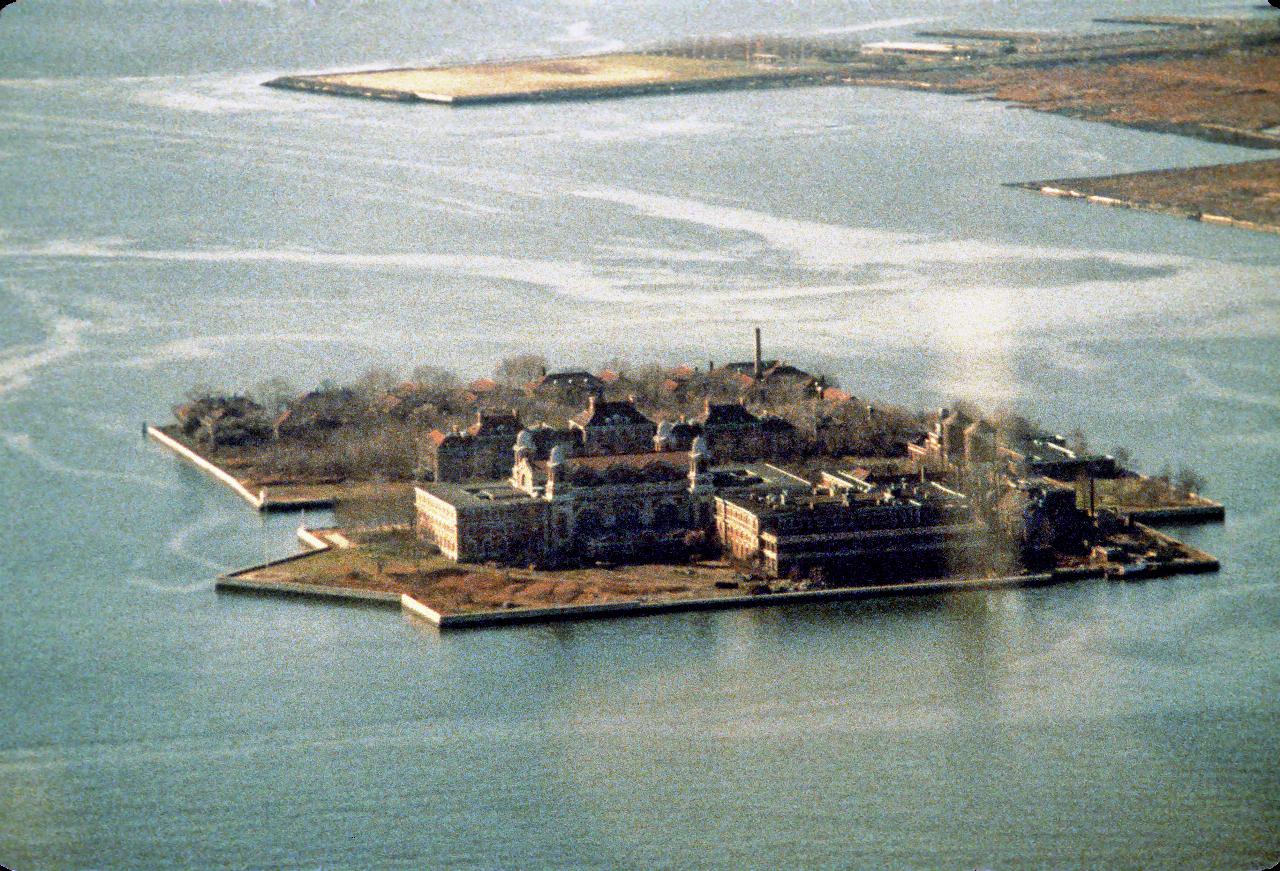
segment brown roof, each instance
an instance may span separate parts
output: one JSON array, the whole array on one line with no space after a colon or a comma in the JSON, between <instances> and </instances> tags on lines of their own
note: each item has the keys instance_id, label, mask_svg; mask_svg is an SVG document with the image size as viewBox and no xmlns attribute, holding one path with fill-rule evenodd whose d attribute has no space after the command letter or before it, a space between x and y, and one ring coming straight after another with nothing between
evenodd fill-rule
<instances>
[{"instance_id":1,"label":"brown roof","mask_svg":"<svg viewBox=\"0 0 1280 871\"><path fill-rule=\"evenodd\" d=\"M489 378L481 378L472 382L467 386L470 391L474 393L487 393L496 390L499 386L497 382Z\"/></svg>"},{"instance_id":2,"label":"brown roof","mask_svg":"<svg viewBox=\"0 0 1280 871\"><path fill-rule=\"evenodd\" d=\"M631 401L600 401L592 397L587 408L572 418L573 422L584 428L589 426L630 425L653 424L650 420L639 411Z\"/></svg>"},{"instance_id":3,"label":"brown roof","mask_svg":"<svg viewBox=\"0 0 1280 871\"><path fill-rule=\"evenodd\" d=\"M519 430L520 426L518 415L513 412L491 412L477 411L477 421L468 427L467 431L471 436L513 434Z\"/></svg>"},{"instance_id":4,"label":"brown roof","mask_svg":"<svg viewBox=\"0 0 1280 871\"><path fill-rule=\"evenodd\" d=\"M822 397L825 401L838 404L852 401L853 396L845 391L832 387L828 387L822 391Z\"/></svg>"},{"instance_id":5,"label":"brown roof","mask_svg":"<svg viewBox=\"0 0 1280 871\"><path fill-rule=\"evenodd\" d=\"M445 441L448 436L443 432L437 429L433 429L428 435L428 438L432 444L439 446Z\"/></svg>"},{"instance_id":6,"label":"brown roof","mask_svg":"<svg viewBox=\"0 0 1280 871\"><path fill-rule=\"evenodd\" d=\"M569 465L576 468L585 468L597 471L604 471L614 467L623 466L641 469L658 463L679 468L683 468L687 461L687 457L684 453L667 451L584 457L573 457L566 459ZM539 463L539 467L545 467L545 463Z\"/></svg>"},{"instance_id":7,"label":"brown roof","mask_svg":"<svg viewBox=\"0 0 1280 871\"><path fill-rule=\"evenodd\" d=\"M759 419L740 404L732 403L718 404L707 402L702 420L703 426L750 425L758 423Z\"/></svg>"},{"instance_id":8,"label":"brown roof","mask_svg":"<svg viewBox=\"0 0 1280 871\"><path fill-rule=\"evenodd\" d=\"M778 362L768 368L762 375L763 380L775 380L786 379L809 382L816 380L811 374L792 365L782 362Z\"/></svg>"}]
</instances>

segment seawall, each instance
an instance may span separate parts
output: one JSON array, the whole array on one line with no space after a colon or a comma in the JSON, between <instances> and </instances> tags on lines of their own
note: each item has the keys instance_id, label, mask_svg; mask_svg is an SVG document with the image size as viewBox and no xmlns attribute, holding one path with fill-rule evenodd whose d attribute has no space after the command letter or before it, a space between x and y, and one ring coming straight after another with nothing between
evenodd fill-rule
<instances>
[{"instance_id":1,"label":"seawall","mask_svg":"<svg viewBox=\"0 0 1280 871\"><path fill-rule=\"evenodd\" d=\"M279 497L273 497L267 488L260 488L256 494L228 472L155 426L145 424L145 431L147 436L231 489L256 510L263 512L290 511L332 508L336 501L333 497L300 495Z\"/></svg>"},{"instance_id":2,"label":"seawall","mask_svg":"<svg viewBox=\"0 0 1280 871\"><path fill-rule=\"evenodd\" d=\"M147 436L189 462L210 476L227 486L257 510L262 510L266 501L265 494L261 491L257 494L252 493L244 484L227 472L154 426L147 425L145 429Z\"/></svg>"},{"instance_id":3,"label":"seawall","mask_svg":"<svg viewBox=\"0 0 1280 871\"><path fill-rule=\"evenodd\" d=\"M1189 207L1158 203L1143 202L1088 193L1055 185L1036 182L1013 183L1008 186L1022 188L1048 196L1085 201L1094 204L1163 214L1210 224L1275 234L1280 234L1280 225L1259 222L1199 211ZM1275 144L1268 146L1274 148L1280 147L1280 140L1275 140Z\"/></svg>"}]
</instances>

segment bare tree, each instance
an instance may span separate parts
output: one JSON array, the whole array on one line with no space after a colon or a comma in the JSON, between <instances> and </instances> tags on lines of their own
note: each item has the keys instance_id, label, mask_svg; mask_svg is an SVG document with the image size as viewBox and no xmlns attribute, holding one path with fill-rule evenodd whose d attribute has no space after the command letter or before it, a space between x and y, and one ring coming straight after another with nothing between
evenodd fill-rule
<instances>
[{"instance_id":1,"label":"bare tree","mask_svg":"<svg viewBox=\"0 0 1280 871\"><path fill-rule=\"evenodd\" d=\"M527 353L503 358L496 367L494 374L497 381L509 387L518 387L539 377L546 371L547 360L541 355Z\"/></svg>"},{"instance_id":2,"label":"bare tree","mask_svg":"<svg viewBox=\"0 0 1280 871\"><path fill-rule=\"evenodd\" d=\"M397 386L399 380L394 372L384 368L375 367L368 370L359 377L353 386L356 391L367 400L375 398L390 391Z\"/></svg>"},{"instance_id":3,"label":"bare tree","mask_svg":"<svg viewBox=\"0 0 1280 871\"><path fill-rule=\"evenodd\" d=\"M453 389L460 385L460 380L456 374L445 368L428 364L418 366L413 370L412 377L416 383L427 387L439 389Z\"/></svg>"},{"instance_id":4,"label":"bare tree","mask_svg":"<svg viewBox=\"0 0 1280 871\"><path fill-rule=\"evenodd\" d=\"M1181 494L1186 496L1197 495L1204 489L1207 483L1203 477L1190 467L1180 466L1174 481L1174 487Z\"/></svg>"},{"instance_id":5,"label":"bare tree","mask_svg":"<svg viewBox=\"0 0 1280 871\"><path fill-rule=\"evenodd\" d=\"M272 377L256 384L248 392L250 397L265 409L267 413L273 417L279 415L287 406L290 401L298 395L298 391L287 381L279 377Z\"/></svg>"},{"instance_id":6,"label":"bare tree","mask_svg":"<svg viewBox=\"0 0 1280 871\"><path fill-rule=\"evenodd\" d=\"M1071 433L1068 440L1068 448L1078 456L1084 456L1089 454L1089 445L1085 434L1081 428L1077 427Z\"/></svg>"}]
</instances>

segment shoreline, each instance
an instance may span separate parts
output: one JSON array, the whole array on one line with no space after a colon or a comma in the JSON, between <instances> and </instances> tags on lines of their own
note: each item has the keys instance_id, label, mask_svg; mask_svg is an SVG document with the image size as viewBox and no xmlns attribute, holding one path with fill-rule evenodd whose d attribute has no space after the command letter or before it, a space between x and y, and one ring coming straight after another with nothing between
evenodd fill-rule
<instances>
[{"instance_id":1,"label":"shoreline","mask_svg":"<svg viewBox=\"0 0 1280 871\"><path fill-rule=\"evenodd\" d=\"M225 573L214 584L217 593L302 598L399 607L402 612L430 623L440 630L492 628L517 625L647 616L657 614L723 610L932 595L1052 586L1076 581L1105 579L1131 581L1220 571L1219 560L1144 524L1134 523L1145 534L1158 541L1179 546L1189 555L1168 562L1121 567L1087 566L989 578L944 578L826 589L654 600L647 597L629 601L447 612L424 601L424 596L397 590L372 589L346 584L320 584L246 577L255 572L301 561L344 545L322 537L326 531L299 527L298 536L308 549L300 553Z\"/></svg>"},{"instance_id":2,"label":"shoreline","mask_svg":"<svg viewBox=\"0 0 1280 871\"><path fill-rule=\"evenodd\" d=\"M228 488L259 512L277 512L300 511L315 509L332 509L339 499L332 495L309 494L305 491L312 485L288 485L300 488L303 492L294 496L272 497L269 487L260 487L255 494L247 484L196 451L152 424L144 424L145 436L200 470Z\"/></svg>"},{"instance_id":3,"label":"shoreline","mask_svg":"<svg viewBox=\"0 0 1280 871\"><path fill-rule=\"evenodd\" d=\"M398 602L403 612L424 620L440 630L493 628L505 626L641 616L670 613L710 611L917 596L946 595L956 593L1042 587L1112 577L1126 581L1215 572L1220 569L1219 561L1197 550L1194 557L1110 577L1103 567L1056 569L1049 572L988 578L941 579L819 590L678 599L663 601L636 601L453 613L443 613L409 593L396 593L276 581L251 580L236 576L271 565L276 565L312 556L311 551L219 576L215 586L217 592L358 601L388 605ZM1150 530L1156 537L1171 540L1169 536Z\"/></svg>"},{"instance_id":4,"label":"shoreline","mask_svg":"<svg viewBox=\"0 0 1280 871\"><path fill-rule=\"evenodd\" d=\"M1078 200L1097 205L1109 206L1113 209L1130 209L1169 216L1224 227L1231 227L1261 233L1280 233L1280 223L1274 224L1225 215L1208 213L1189 204L1173 204L1166 202L1135 200L1089 192L1088 188L1119 178L1128 178L1130 175L1102 175L1104 177L1067 179L1063 181L1037 182L1010 182L1006 187L1014 187L1062 200ZM1161 172L1193 172L1193 170L1161 170ZM1280 147L1278 139L1275 147Z\"/></svg>"},{"instance_id":5,"label":"shoreline","mask_svg":"<svg viewBox=\"0 0 1280 871\"><path fill-rule=\"evenodd\" d=\"M829 84L839 73L808 69L759 74L734 78L713 78L679 81L556 88L532 89L518 92L469 95L423 92L326 81L324 75L295 75L283 76L261 83L265 87L326 95L409 103L422 103L460 108L523 102L554 102L649 96L669 94L814 86ZM399 72L402 68L361 71L370 74Z\"/></svg>"}]
</instances>

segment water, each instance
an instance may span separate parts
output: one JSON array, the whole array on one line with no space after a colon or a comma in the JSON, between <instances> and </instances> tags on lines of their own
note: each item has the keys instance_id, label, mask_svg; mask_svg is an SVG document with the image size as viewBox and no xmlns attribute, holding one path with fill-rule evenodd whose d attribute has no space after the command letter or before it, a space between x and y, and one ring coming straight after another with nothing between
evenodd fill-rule
<instances>
[{"instance_id":1,"label":"water","mask_svg":"<svg viewBox=\"0 0 1280 871\"><path fill-rule=\"evenodd\" d=\"M0 863L20 868L319 867L1260 867L1275 861L1280 820L1277 549L1279 249L1273 237L1035 197L1000 182L1246 159L1261 153L1015 111L984 101L872 90L793 90L447 111L268 91L256 83L286 71L593 50L724 31L904 35L914 22L1083 28L1094 13L1264 12L1247 3L849 2L834 4L537 3L215 2L24 0L0 16L0 692ZM1231 510L1227 524L1179 531L1224 561L1223 573L1133 585L1093 584L910 601L660 618L442 636L390 611L214 595L217 571L291 552L297 517L256 518L236 497L139 439L142 420L160 420L194 382L240 388L277 374L300 386L429 361L478 377L502 354L535 349L566 365L623 357L681 362L746 356L752 323L764 323L768 351L829 372L860 396L938 404L959 395L1018 408L1065 430L1080 423L1103 449L1125 444L1148 469L1185 462L1201 471Z\"/></svg>"}]
</instances>

